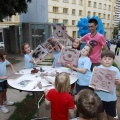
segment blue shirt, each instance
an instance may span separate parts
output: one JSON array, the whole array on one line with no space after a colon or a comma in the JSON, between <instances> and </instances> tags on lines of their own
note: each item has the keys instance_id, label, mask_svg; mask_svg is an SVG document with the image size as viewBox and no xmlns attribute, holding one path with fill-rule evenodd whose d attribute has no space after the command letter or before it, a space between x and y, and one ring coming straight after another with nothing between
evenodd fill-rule
<instances>
[{"instance_id":1,"label":"blue shirt","mask_svg":"<svg viewBox=\"0 0 120 120\"><path fill-rule=\"evenodd\" d=\"M105 102L112 101L116 101L117 100L116 93L116 85L115 85L113 93L106 92L102 91L96 91L96 92L101 99L103 101L107 101ZM108 70L112 70L116 72L116 79L117 77L120 81L120 73L118 69L119 68L117 68L113 66L112 66L108 68L105 67L101 65L98 67L108 69Z\"/></svg>"},{"instance_id":2,"label":"blue shirt","mask_svg":"<svg viewBox=\"0 0 120 120\"><path fill-rule=\"evenodd\" d=\"M56 64L60 55L60 52L54 51L54 60L52 66L58 66ZM60 64L60 66L61 66L61 65Z\"/></svg>"},{"instance_id":3,"label":"blue shirt","mask_svg":"<svg viewBox=\"0 0 120 120\"><path fill-rule=\"evenodd\" d=\"M31 55L27 54L25 54L24 57L24 61L25 63L24 68L27 69L34 68L36 66L34 64L30 62L33 58L32 57Z\"/></svg>"},{"instance_id":4,"label":"blue shirt","mask_svg":"<svg viewBox=\"0 0 120 120\"><path fill-rule=\"evenodd\" d=\"M6 66L10 64L10 62L9 61L5 59L5 61L1 62L0 63L0 76L6 76ZM0 82L3 82L5 80L1 80L0 78Z\"/></svg>"},{"instance_id":5,"label":"blue shirt","mask_svg":"<svg viewBox=\"0 0 120 120\"><path fill-rule=\"evenodd\" d=\"M78 60L78 68L86 68L87 70L85 74L81 73L82 72L77 72L78 76L78 79L77 84L81 86L89 86L89 84L91 77L92 74L90 68L91 70L91 64L92 64L89 57L80 57Z\"/></svg>"}]
</instances>

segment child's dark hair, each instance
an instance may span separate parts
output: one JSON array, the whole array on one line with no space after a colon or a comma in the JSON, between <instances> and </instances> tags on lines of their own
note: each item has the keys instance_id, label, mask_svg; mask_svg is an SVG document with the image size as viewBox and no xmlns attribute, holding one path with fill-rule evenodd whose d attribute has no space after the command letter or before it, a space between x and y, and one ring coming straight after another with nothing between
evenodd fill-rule
<instances>
[{"instance_id":1,"label":"child's dark hair","mask_svg":"<svg viewBox=\"0 0 120 120\"><path fill-rule=\"evenodd\" d=\"M98 21L96 19L92 18L91 18L88 23L95 23L93 24L98 25Z\"/></svg>"},{"instance_id":2,"label":"child's dark hair","mask_svg":"<svg viewBox=\"0 0 120 120\"><path fill-rule=\"evenodd\" d=\"M3 55L7 55L7 52L6 51L2 51Z\"/></svg>"},{"instance_id":3,"label":"child's dark hair","mask_svg":"<svg viewBox=\"0 0 120 120\"><path fill-rule=\"evenodd\" d=\"M104 50L101 54L101 58L105 57L109 57L115 59L115 55L113 51L109 50Z\"/></svg>"},{"instance_id":4,"label":"child's dark hair","mask_svg":"<svg viewBox=\"0 0 120 120\"><path fill-rule=\"evenodd\" d=\"M22 46L22 53L25 54L27 53L24 51L24 46L26 45L30 45L28 43L24 43Z\"/></svg>"},{"instance_id":5,"label":"child's dark hair","mask_svg":"<svg viewBox=\"0 0 120 120\"><path fill-rule=\"evenodd\" d=\"M88 89L84 89L80 91L77 96L78 96L77 101L77 107L79 114L80 117L86 119L91 119L97 117L97 115L101 112L102 106L102 102L98 95L93 91Z\"/></svg>"},{"instance_id":6,"label":"child's dark hair","mask_svg":"<svg viewBox=\"0 0 120 120\"><path fill-rule=\"evenodd\" d=\"M79 38L74 39L79 41L79 44L77 48L74 48L73 45L72 43L72 48L75 49L80 50L81 45L80 40Z\"/></svg>"},{"instance_id":7,"label":"child's dark hair","mask_svg":"<svg viewBox=\"0 0 120 120\"><path fill-rule=\"evenodd\" d=\"M3 52L1 50L0 52L0 57L2 60L3 62L5 60L3 56Z\"/></svg>"}]
</instances>

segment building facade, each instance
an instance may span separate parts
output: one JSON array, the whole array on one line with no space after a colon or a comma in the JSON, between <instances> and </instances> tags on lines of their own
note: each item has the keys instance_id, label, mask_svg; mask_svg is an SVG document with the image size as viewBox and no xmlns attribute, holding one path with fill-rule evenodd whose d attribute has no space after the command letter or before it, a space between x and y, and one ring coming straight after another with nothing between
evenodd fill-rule
<instances>
[{"instance_id":1,"label":"building facade","mask_svg":"<svg viewBox=\"0 0 120 120\"><path fill-rule=\"evenodd\" d=\"M115 10L114 8L115 4L115 0L49 0L48 3L48 22L51 23L63 23L67 26L67 30L68 34L75 38L77 35L78 28L76 27L77 23L78 22L80 18L86 18L88 16L92 17L93 16L97 16L102 20L106 33L105 35L106 39L111 39L113 36L114 20Z\"/></svg>"},{"instance_id":2,"label":"building facade","mask_svg":"<svg viewBox=\"0 0 120 120\"><path fill-rule=\"evenodd\" d=\"M115 11L114 24L116 28L117 24L120 20L120 0L116 0Z\"/></svg>"}]
</instances>

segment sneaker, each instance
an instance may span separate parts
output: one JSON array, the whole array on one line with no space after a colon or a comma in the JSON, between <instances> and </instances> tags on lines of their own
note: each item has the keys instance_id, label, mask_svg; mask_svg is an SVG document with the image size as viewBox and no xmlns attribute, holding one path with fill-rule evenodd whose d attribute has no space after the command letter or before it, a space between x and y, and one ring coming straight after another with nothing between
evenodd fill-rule
<instances>
[{"instance_id":1,"label":"sneaker","mask_svg":"<svg viewBox=\"0 0 120 120\"><path fill-rule=\"evenodd\" d=\"M4 113L8 113L10 111L3 105L0 106L0 111Z\"/></svg>"},{"instance_id":2,"label":"sneaker","mask_svg":"<svg viewBox=\"0 0 120 120\"><path fill-rule=\"evenodd\" d=\"M31 96L34 94L32 92L28 92L28 95Z\"/></svg>"},{"instance_id":3,"label":"sneaker","mask_svg":"<svg viewBox=\"0 0 120 120\"><path fill-rule=\"evenodd\" d=\"M14 102L10 101L4 101L3 105L8 106L10 106L14 104Z\"/></svg>"}]
</instances>

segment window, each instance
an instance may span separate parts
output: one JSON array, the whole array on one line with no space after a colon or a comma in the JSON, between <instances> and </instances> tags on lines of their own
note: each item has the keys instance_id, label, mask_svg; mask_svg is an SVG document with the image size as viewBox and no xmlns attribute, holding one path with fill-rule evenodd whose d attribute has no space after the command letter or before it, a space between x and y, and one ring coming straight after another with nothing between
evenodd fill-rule
<instances>
[{"instance_id":1,"label":"window","mask_svg":"<svg viewBox=\"0 0 120 120\"><path fill-rule=\"evenodd\" d=\"M88 11L88 15L89 17L91 13L89 12L91 11Z\"/></svg>"},{"instance_id":2,"label":"window","mask_svg":"<svg viewBox=\"0 0 120 120\"><path fill-rule=\"evenodd\" d=\"M108 13L108 21L110 19L110 15Z\"/></svg>"},{"instance_id":3,"label":"window","mask_svg":"<svg viewBox=\"0 0 120 120\"><path fill-rule=\"evenodd\" d=\"M107 27L109 27L109 23L107 23Z\"/></svg>"},{"instance_id":4,"label":"window","mask_svg":"<svg viewBox=\"0 0 120 120\"><path fill-rule=\"evenodd\" d=\"M112 11L111 10L111 5L109 5L108 10Z\"/></svg>"},{"instance_id":5,"label":"window","mask_svg":"<svg viewBox=\"0 0 120 120\"><path fill-rule=\"evenodd\" d=\"M75 20L72 20L72 25L75 25Z\"/></svg>"},{"instance_id":6,"label":"window","mask_svg":"<svg viewBox=\"0 0 120 120\"><path fill-rule=\"evenodd\" d=\"M93 12L93 16L96 16L96 12Z\"/></svg>"},{"instance_id":7,"label":"window","mask_svg":"<svg viewBox=\"0 0 120 120\"><path fill-rule=\"evenodd\" d=\"M5 19L5 21L10 22L12 21L12 18L9 16L8 15Z\"/></svg>"},{"instance_id":8,"label":"window","mask_svg":"<svg viewBox=\"0 0 120 120\"><path fill-rule=\"evenodd\" d=\"M101 18L101 13L98 13L98 17Z\"/></svg>"},{"instance_id":9,"label":"window","mask_svg":"<svg viewBox=\"0 0 120 120\"><path fill-rule=\"evenodd\" d=\"M101 9L102 8L102 4L100 2L99 4L99 8Z\"/></svg>"},{"instance_id":10,"label":"window","mask_svg":"<svg viewBox=\"0 0 120 120\"><path fill-rule=\"evenodd\" d=\"M79 4L82 5L83 5L83 0L79 0Z\"/></svg>"},{"instance_id":11,"label":"window","mask_svg":"<svg viewBox=\"0 0 120 120\"><path fill-rule=\"evenodd\" d=\"M105 27L105 23L103 23L104 28Z\"/></svg>"},{"instance_id":12,"label":"window","mask_svg":"<svg viewBox=\"0 0 120 120\"><path fill-rule=\"evenodd\" d=\"M63 0L63 2L68 2L68 0Z\"/></svg>"},{"instance_id":13,"label":"window","mask_svg":"<svg viewBox=\"0 0 120 120\"><path fill-rule=\"evenodd\" d=\"M103 19L107 18L106 17L106 14L103 14Z\"/></svg>"},{"instance_id":14,"label":"window","mask_svg":"<svg viewBox=\"0 0 120 120\"><path fill-rule=\"evenodd\" d=\"M58 23L58 19L53 19L53 23Z\"/></svg>"},{"instance_id":15,"label":"window","mask_svg":"<svg viewBox=\"0 0 120 120\"><path fill-rule=\"evenodd\" d=\"M68 8L63 8L63 13L67 14L68 12Z\"/></svg>"},{"instance_id":16,"label":"window","mask_svg":"<svg viewBox=\"0 0 120 120\"><path fill-rule=\"evenodd\" d=\"M64 25L67 25L68 24L68 20L64 19L63 22Z\"/></svg>"},{"instance_id":17,"label":"window","mask_svg":"<svg viewBox=\"0 0 120 120\"><path fill-rule=\"evenodd\" d=\"M76 2L76 0L72 0L72 3L75 4Z\"/></svg>"},{"instance_id":18,"label":"window","mask_svg":"<svg viewBox=\"0 0 120 120\"><path fill-rule=\"evenodd\" d=\"M88 7L91 7L91 1L88 1Z\"/></svg>"},{"instance_id":19,"label":"window","mask_svg":"<svg viewBox=\"0 0 120 120\"><path fill-rule=\"evenodd\" d=\"M75 15L75 9L72 9L72 15Z\"/></svg>"},{"instance_id":20,"label":"window","mask_svg":"<svg viewBox=\"0 0 120 120\"><path fill-rule=\"evenodd\" d=\"M79 10L79 16L82 16L82 10Z\"/></svg>"},{"instance_id":21,"label":"window","mask_svg":"<svg viewBox=\"0 0 120 120\"><path fill-rule=\"evenodd\" d=\"M106 9L106 4L104 4L104 9Z\"/></svg>"},{"instance_id":22,"label":"window","mask_svg":"<svg viewBox=\"0 0 120 120\"><path fill-rule=\"evenodd\" d=\"M95 1L93 7L96 8L97 7L97 3Z\"/></svg>"},{"instance_id":23,"label":"window","mask_svg":"<svg viewBox=\"0 0 120 120\"><path fill-rule=\"evenodd\" d=\"M53 11L54 13L58 13L58 7L53 7Z\"/></svg>"}]
</instances>

